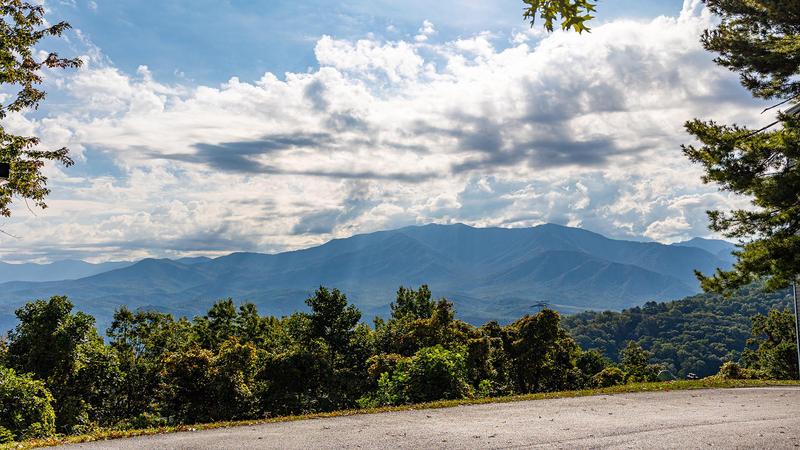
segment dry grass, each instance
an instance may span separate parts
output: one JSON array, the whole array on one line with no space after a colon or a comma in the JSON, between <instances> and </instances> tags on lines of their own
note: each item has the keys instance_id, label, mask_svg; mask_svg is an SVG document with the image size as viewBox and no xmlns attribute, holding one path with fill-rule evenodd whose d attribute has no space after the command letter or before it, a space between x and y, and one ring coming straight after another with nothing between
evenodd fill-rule
<instances>
[{"instance_id":1,"label":"dry grass","mask_svg":"<svg viewBox=\"0 0 800 450\"><path fill-rule=\"evenodd\" d=\"M256 420L218 422L203 424L168 426L164 427L128 430L101 429L89 434L57 437L24 441L0 446L0 450L19 450L60 445L166 433L263 424L271 423L377 413L423 409L444 408L467 405L576 397L609 394L716 388L726 388L800 385L798 381L730 380L708 378L700 380L629 384L607 388L530 394L472 399L444 400L420 404L338 411L279 417Z\"/></svg>"}]
</instances>

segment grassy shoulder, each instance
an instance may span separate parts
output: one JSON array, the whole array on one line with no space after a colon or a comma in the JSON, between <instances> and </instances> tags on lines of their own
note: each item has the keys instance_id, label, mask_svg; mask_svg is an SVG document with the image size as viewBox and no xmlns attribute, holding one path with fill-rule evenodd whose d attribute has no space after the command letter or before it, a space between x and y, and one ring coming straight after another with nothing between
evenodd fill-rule
<instances>
[{"instance_id":1,"label":"grassy shoulder","mask_svg":"<svg viewBox=\"0 0 800 450\"><path fill-rule=\"evenodd\" d=\"M17 442L0 446L0 450L19 450L60 445L176 432L201 430L303 420L388 412L452 407L468 405L577 397L610 394L718 388L762 387L771 386L800 386L800 381L738 380L728 380L708 378L700 380L684 380L663 382L627 384L606 388L570 391L540 393L499 397L491 397L471 399L445 400L419 404L348 410L269 418L256 420L214 422L204 424L182 425L153 428L126 430L102 429L89 434L58 437Z\"/></svg>"}]
</instances>

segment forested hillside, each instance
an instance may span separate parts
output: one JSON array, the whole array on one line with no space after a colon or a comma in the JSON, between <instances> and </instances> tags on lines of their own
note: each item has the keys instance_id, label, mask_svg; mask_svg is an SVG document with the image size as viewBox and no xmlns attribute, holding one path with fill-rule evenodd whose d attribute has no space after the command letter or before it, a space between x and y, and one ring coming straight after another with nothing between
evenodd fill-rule
<instances>
[{"instance_id":1,"label":"forested hillside","mask_svg":"<svg viewBox=\"0 0 800 450\"><path fill-rule=\"evenodd\" d=\"M758 314L765 314L771 309L783 309L790 305L789 291L766 293L752 286L729 298L708 294L700 294L676 301L659 303L649 302L643 306L627 309L620 312L587 312L564 317L563 324L583 349L597 349L614 360L627 342L633 340L654 354L654 360L663 364L677 376L683 377L691 373L702 377L716 373L724 361L738 360L751 332L752 318Z\"/></svg>"}]
</instances>

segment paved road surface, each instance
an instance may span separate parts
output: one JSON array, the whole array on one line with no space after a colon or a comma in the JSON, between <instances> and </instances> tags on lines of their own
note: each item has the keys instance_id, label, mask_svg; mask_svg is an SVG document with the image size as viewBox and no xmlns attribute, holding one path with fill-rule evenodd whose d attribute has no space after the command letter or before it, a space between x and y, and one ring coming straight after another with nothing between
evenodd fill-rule
<instances>
[{"instance_id":1,"label":"paved road surface","mask_svg":"<svg viewBox=\"0 0 800 450\"><path fill-rule=\"evenodd\" d=\"M771 387L626 394L455 407L455 408L362 415L159 435L76 445L71 448L93 449L104 448L127 449L221 449L266 448L300 449L321 448L408 448L419 449L442 448L674 448L748 448L771 449L800 447L800 387Z\"/></svg>"}]
</instances>

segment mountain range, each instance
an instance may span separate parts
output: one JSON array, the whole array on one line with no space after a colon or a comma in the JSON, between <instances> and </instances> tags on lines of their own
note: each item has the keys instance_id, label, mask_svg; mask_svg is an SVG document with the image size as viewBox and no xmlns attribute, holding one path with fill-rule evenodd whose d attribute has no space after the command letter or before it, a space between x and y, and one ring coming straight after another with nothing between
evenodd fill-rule
<instances>
[{"instance_id":1,"label":"mountain range","mask_svg":"<svg viewBox=\"0 0 800 450\"><path fill-rule=\"evenodd\" d=\"M118 263L121 267L105 266L108 270L75 279L54 280L43 277L37 282L17 280L0 284L0 331L14 327L13 311L29 300L67 294L79 309L97 317L101 329L105 329L115 309L124 304L131 308L153 309L191 317L205 312L216 299L227 297L255 303L262 314L285 315L305 308L303 301L320 285L339 288L363 311L366 319L387 313L397 287L429 284L435 296L444 296L454 301L460 318L478 324L491 320L510 321L530 312L534 303L545 302L566 313L587 310L619 310L653 300L677 299L700 291L692 270L697 269L706 273L732 265L731 244L724 241L697 239L672 245L611 239L583 229L547 224L529 228L475 228L461 224L415 226L333 240L317 247L275 254L236 253L216 258L146 259L133 263ZM0 281L10 277L6 265L0 267Z\"/></svg>"},{"instance_id":2,"label":"mountain range","mask_svg":"<svg viewBox=\"0 0 800 450\"><path fill-rule=\"evenodd\" d=\"M16 264L0 262L0 283L4 283L10 281L55 281L77 279L94 275L112 270L126 267L132 265L134 262L110 262L94 264L78 260L62 260L47 264L40 264L32 263Z\"/></svg>"}]
</instances>

